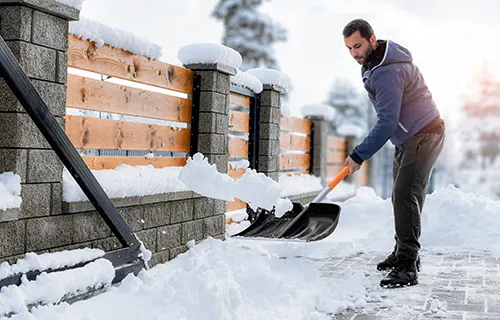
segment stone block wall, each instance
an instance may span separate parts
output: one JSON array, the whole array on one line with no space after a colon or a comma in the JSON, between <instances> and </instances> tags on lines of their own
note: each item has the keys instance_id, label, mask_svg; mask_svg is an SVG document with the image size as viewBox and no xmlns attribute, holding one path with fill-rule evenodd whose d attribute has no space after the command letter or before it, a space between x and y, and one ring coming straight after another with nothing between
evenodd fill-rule
<instances>
[{"instance_id":1,"label":"stone block wall","mask_svg":"<svg viewBox=\"0 0 500 320\"><path fill-rule=\"evenodd\" d=\"M0 212L0 260L13 261L28 251L43 252L51 248L70 245L73 231L72 217L62 214L62 164L34 123L13 94L3 79L0 78L0 172L14 172L21 177L21 191L22 203L20 209L12 209ZM0 1L0 33L52 113L63 128L66 102L66 85L68 34L68 21L79 20L79 10L51 0L28 1L24 0Z\"/></svg>"}]
</instances>

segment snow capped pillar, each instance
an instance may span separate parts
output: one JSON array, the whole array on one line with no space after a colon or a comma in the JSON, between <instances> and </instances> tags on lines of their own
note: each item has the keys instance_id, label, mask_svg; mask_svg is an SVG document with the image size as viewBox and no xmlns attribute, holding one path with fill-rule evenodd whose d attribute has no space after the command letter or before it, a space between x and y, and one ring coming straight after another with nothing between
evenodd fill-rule
<instances>
[{"instance_id":1,"label":"snow capped pillar","mask_svg":"<svg viewBox=\"0 0 500 320\"><path fill-rule=\"evenodd\" d=\"M185 46L179 50L178 57L184 67L192 70L200 79L200 100L198 115L193 114L193 121L198 121L198 135L197 152L203 153L211 164L216 164L217 172L228 173L228 132L229 122L228 113L230 89L230 76L234 76L242 62L242 57L238 52L221 44L209 43L199 43ZM222 233L225 228L225 220L222 215L226 212L226 201L204 198L205 206L214 206L214 215L220 215L221 219L213 223L214 233Z\"/></svg>"},{"instance_id":2,"label":"snow capped pillar","mask_svg":"<svg viewBox=\"0 0 500 320\"><path fill-rule=\"evenodd\" d=\"M62 215L62 178L63 168L62 163L4 81L0 78L0 172L12 172L20 176L22 201L18 220L0 224L0 234L9 234L8 238L0 238L0 259L21 254L27 251L35 251L72 244L72 217ZM1 34L46 104L63 126L66 106L66 86L68 35L68 22L78 20L80 10L52 0L29 1L25 0L0 1Z\"/></svg>"},{"instance_id":3,"label":"snow capped pillar","mask_svg":"<svg viewBox=\"0 0 500 320\"><path fill-rule=\"evenodd\" d=\"M210 163L215 163L219 172L227 173L228 159L228 112L230 88L230 76L236 75L237 68L241 65L242 59L240 54L236 51L220 44L210 43L199 43L185 46L179 50L178 57L186 68L193 70L196 76L200 76L200 101L198 119L198 147L197 151L203 153L208 159Z\"/></svg>"},{"instance_id":4,"label":"snow capped pillar","mask_svg":"<svg viewBox=\"0 0 500 320\"><path fill-rule=\"evenodd\" d=\"M279 168L280 140L281 98L281 94L286 92L289 87L291 82L288 76L276 70L261 68L247 70L247 73L256 77L263 85L263 89L260 95L260 121L259 144L259 153L257 170L264 173L273 179L279 182Z\"/></svg>"},{"instance_id":5,"label":"snow capped pillar","mask_svg":"<svg viewBox=\"0 0 500 320\"><path fill-rule=\"evenodd\" d=\"M311 174L321 178L321 182L324 186L329 182L327 181L328 175L327 171L328 157L328 136L331 135L332 121L335 116L335 109L334 109L328 105L320 104L310 104L302 107L301 112L305 119L312 120L313 135L311 143L311 147L313 151L312 159L313 163Z\"/></svg>"}]
</instances>

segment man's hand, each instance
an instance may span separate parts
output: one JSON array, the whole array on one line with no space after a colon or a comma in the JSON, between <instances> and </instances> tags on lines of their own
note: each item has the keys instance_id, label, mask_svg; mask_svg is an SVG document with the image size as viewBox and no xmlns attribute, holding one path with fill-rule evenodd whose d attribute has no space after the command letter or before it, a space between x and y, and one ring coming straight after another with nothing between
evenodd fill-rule
<instances>
[{"instance_id":1,"label":"man's hand","mask_svg":"<svg viewBox=\"0 0 500 320\"><path fill-rule=\"evenodd\" d=\"M355 172L359 170L361 167L361 165L357 164L354 160L353 161L349 155L345 160L344 165L349 166L350 170L349 175L351 175Z\"/></svg>"}]
</instances>

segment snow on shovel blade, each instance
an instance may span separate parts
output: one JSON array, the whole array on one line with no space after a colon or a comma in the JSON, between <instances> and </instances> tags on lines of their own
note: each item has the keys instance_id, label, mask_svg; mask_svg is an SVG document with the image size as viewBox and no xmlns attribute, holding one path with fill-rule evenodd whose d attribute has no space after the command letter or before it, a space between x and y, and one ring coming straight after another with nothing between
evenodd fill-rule
<instances>
[{"instance_id":1,"label":"snow on shovel blade","mask_svg":"<svg viewBox=\"0 0 500 320\"><path fill-rule=\"evenodd\" d=\"M256 219L248 228L237 234L232 237L244 237L277 238L281 231L288 229L280 238L293 239L297 239L307 241L317 241L325 238L331 234L335 229L338 223L340 212L340 208L338 205L329 203L310 203L308 207L304 208L300 203L293 203L293 209L277 219L272 212L263 210L259 213ZM300 218L293 222L294 218L301 213Z\"/></svg>"}]
</instances>

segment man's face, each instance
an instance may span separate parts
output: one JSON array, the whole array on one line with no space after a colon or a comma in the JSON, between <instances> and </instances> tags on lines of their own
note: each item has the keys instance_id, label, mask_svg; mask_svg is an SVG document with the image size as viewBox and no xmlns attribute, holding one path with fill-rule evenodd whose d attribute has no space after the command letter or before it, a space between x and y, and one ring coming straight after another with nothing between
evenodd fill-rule
<instances>
[{"instance_id":1,"label":"man's face","mask_svg":"<svg viewBox=\"0 0 500 320\"><path fill-rule=\"evenodd\" d=\"M344 37L344 41L346 46L349 50L354 59L361 65L365 64L372 53L375 49L376 39L373 34L369 41L362 37L358 30L349 37Z\"/></svg>"}]
</instances>

